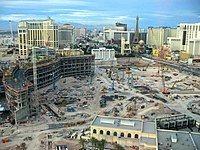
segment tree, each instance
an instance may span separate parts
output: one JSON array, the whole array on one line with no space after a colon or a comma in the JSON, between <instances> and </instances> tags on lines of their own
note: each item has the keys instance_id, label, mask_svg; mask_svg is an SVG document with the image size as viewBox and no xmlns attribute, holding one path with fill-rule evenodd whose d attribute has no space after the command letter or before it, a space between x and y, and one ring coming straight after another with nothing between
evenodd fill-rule
<instances>
[{"instance_id":1,"label":"tree","mask_svg":"<svg viewBox=\"0 0 200 150\"><path fill-rule=\"evenodd\" d=\"M93 147L96 149L98 141L96 138L92 137L93 138L89 138L91 139L89 140L92 145L92 150L93 150Z\"/></svg>"},{"instance_id":2,"label":"tree","mask_svg":"<svg viewBox=\"0 0 200 150\"><path fill-rule=\"evenodd\" d=\"M98 145L99 150L104 150L105 146L107 142L106 140L102 139L102 140L98 142L97 147Z\"/></svg>"},{"instance_id":3,"label":"tree","mask_svg":"<svg viewBox=\"0 0 200 150\"><path fill-rule=\"evenodd\" d=\"M87 140L80 138L79 145L80 143L81 147L80 150L85 150L86 149L85 146L87 142Z\"/></svg>"},{"instance_id":4,"label":"tree","mask_svg":"<svg viewBox=\"0 0 200 150\"><path fill-rule=\"evenodd\" d=\"M116 144L114 145L115 149L116 150L125 150L124 147L123 148L120 144Z\"/></svg>"},{"instance_id":5,"label":"tree","mask_svg":"<svg viewBox=\"0 0 200 150\"><path fill-rule=\"evenodd\" d=\"M21 143L20 146L22 150L26 150L27 148L26 147L26 143Z\"/></svg>"}]
</instances>

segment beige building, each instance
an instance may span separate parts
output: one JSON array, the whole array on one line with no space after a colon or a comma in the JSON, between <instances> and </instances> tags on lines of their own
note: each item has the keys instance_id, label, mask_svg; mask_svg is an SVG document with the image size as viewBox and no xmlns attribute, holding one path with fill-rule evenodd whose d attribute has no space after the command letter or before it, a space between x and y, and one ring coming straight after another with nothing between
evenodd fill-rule
<instances>
[{"instance_id":1,"label":"beige building","mask_svg":"<svg viewBox=\"0 0 200 150\"><path fill-rule=\"evenodd\" d=\"M104 139L108 142L115 143L125 146L138 146L142 148L149 149L156 149L156 130L155 123L153 122L146 122L142 120L129 119L121 118L110 117L102 116L96 116L92 123L91 124L91 137L94 137L99 140Z\"/></svg>"},{"instance_id":2,"label":"beige building","mask_svg":"<svg viewBox=\"0 0 200 150\"><path fill-rule=\"evenodd\" d=\"M63 48L65 49L61 49L57 51L57 53L63 56L73 56L84 55L84 51L83 51L79 49L73 49Z\"/></svg>"},{"instance_id":3,"label":"beige building","mask_svg":"<svg viewBox=\"0 0 200 150\"><path fill-rule=\"evenodd\" d=\"M74 26L72 26L69 24L65 24L62 26L60 26L58 31L59 33L59 40L58 38L59 44L59 48L64 48L69 47L75 43L75 30Z\"/></svg>"},{"instance_id":4,"label":"beige building","mask_svg":"<svg viewBox=\"0 0 200 150\"><path fill-rule=\"evenodd\" d=\"M200 23L190 24L180 23L182 24L177 25L177 35L176 37L172 37L168 38L168 44L172 51L173 50L181 50L189 53L194 56L196 56L200 55Z\"/></svg>"},{"instance_id":5,"label":"beige building","mask_svg":"<svg viewBox=\"0 0 200 150\"><path fill-rule=\"evenodd\" d=\"M86 37L86 28L76 28L75 31L75 37L77 38L82 37Z\"/></svg>"},{"instance_id":6,"label":"beige building","mask_svg":"<svg viewBox=\"0 0 200 150\"><path fill-rule=\"evenodd\" d=\"M149 27L147 33L147 42L148 46L155 48L159 48L168 42L168 39L166 38L171 37L176 37L177 29L175 28L161 27L157 28Z\"/></svg>"},{"instance_id":7,"label":"beige building","mask_svg":"<svg viewBox=\"0 0 200 150\"><path fill-rule=\"evenodd\" d=\"M57 24L55 24L54 20L53 20L49 17L45 20L24 20L19 22L18 25L18 37L19 51L19 55L20 59L27 59L29 54L29 48L32 48L32 46L46 46L48 42L48 46L51 48L58 48L58 28Z\"/></svg>"}]
</instances>

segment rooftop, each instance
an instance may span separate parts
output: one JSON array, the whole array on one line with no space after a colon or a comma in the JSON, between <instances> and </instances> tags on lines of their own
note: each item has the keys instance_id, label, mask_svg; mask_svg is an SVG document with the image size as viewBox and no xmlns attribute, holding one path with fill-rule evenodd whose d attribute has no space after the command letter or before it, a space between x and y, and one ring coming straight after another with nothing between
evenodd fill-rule
<instances>
[{"instance_id":1,"label":"rooftop","mask_svg":"<svg viewBox=\"0 0 200 150\"><path fill-rule=\"evenodd\" d=\"M145 137L141 137L140 140L141 143L144 143L148 145L156 145L156 139L154 138L147 137L149 138Z\"/></svg>"},{"instance_id":2,"label":"rooftop","mask_svg":"<svg viewBox=\"0 0 200 150\"><path fill-rule=\"evenodd\" d=\"M146 133L150 133L155 134L156 132L155 123L153 122L144 122L143 127L143 132Z\"/></svg>"},{"instance_id":3,"label":"rooftop","mask_svg":"<svg viewBox=\"0 0 200 150\"><path fill-rule=\"evenodd\" d=\"M158 135L157 133L158 141L158 148L161 149L166 149L183 150L191 150L200 149L200 143L199 141L200 137L200 133L193 133L177 131L163 130L158 130ZM175 135L175 139L176 139L174 142L174 136L172 135ZM173 143L172 141L173 138Z\"/></svg>"},{"instance_id":4,"label":"rooftop","mask_svg":"<svg viewBox=\"0 0 200 150\"><path fill-rule=\"evenodd\" d=\"M91 125L94 126L99 126L104 127L115 128L129 130L134 130L141 131L143 128L143 132L155 134L156 132L155 127L155 123L151 122L144 122L141 120L128 119L112 117L100 116L96 116L94 120Z\"/></svg>"}]
</instances>

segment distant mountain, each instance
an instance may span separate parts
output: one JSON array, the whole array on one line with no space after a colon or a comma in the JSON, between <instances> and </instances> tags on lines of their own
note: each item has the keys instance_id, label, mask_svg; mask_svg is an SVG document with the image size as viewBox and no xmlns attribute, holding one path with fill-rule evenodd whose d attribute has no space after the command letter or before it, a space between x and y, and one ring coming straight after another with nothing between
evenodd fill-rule
<instances>
[{"instance_id":1,"label":"distant mountain","mask_svg":"<svg viewBox=\"0 0 200 150\"><path fill-rule=\"evenodd\" d=\"M87 28L88 30L92 30L96 29L99 30L103 30L103 28L104 26L108 26L109 25L102 25L104 24L100 25L89 25L77 23L71 22L68 23L70 24L77 28ZM10 31L10 26L9 21L0 21L0 30L9 31ZM16 22L12 21L12 25L13 31L17 31L18 23L19 22ZM58 23L58 25L62 26L64 24L62 23Z\"/></svg>"},{"instance_id":2,"label":"distant mountain","mask_svg":"<svg viewBox=\"0 0 200 150\"><path fill-rule=\"evenodd\" d=\"M69 23L75 27L80 28L87 28L88 30L92 30L96 29L99 30L103 30L103 27L106 26L112 26L110 25L104 25L106 24L102 25L104 24L100 25L88 25L77 23Z\"/></svg>"},{"instance_id":3,"label":"distant mountain","mask_svg":"<svg viewBox=\"0 0 200 150\"><path fill-rule=\"evenodd\" d=\"M0 30L9 31L10 31L10 27L9 20L7 21L0 21ZM18 22L13 22L12 20L12 27L13 31L17 31Z\"/></svg>"}]
</instances>

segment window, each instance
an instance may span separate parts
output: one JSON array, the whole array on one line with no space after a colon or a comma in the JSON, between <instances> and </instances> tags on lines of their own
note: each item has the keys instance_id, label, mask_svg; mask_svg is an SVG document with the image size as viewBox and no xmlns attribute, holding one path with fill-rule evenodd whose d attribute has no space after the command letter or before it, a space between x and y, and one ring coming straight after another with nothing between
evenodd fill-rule
<instances>
[{"instance_id":1,"label":"window","mask_svg":"<svg viewBox=\"0 0 200 150\"><path fill-rule=\"evenodd\" d=\"M110 131L107 131L107 135L110 135Z\"/></svg>"},{"instance_id":2,"label":"window","mask_svg":"<svg viewBox=\"0 0 200 150\"><path fill-rule=\"evenodd\" d=\"M131 138L131 133L128 133L127 137L130 138Z\"/></svg>"},{"instance_id":3,"label":"window","mask_svg":"<svg viewBox=\"0 0 200 150\"><path fill-rule=\"evenodd\" d=\"M122 137L124 137L124 133L123 132L119 135Z\"/></svg>"},{"instance_id":4,"label":"window","mask_svg":"<svg viewBox=\"0 0 200 150\"><path fill-rule=\"evenodd\" d=\"M93 132L95 135L97 131L96 130L95 128L93 131Z\"/></svg>"},{"instance_id":5,"label":"window","mask_svg":"<svg viewBox=\"0 0 200 150\"><path fill-rule=\"evenodd\" d=\"M135 134L135 138L139 139L137 138L139 137L138 134Z\"/></svg>"},{"instance_id":6,"label":"window","mask_svg":"<svg viewBox=\"0 0 200 150\"><path fill-rule=\"evenodd\" d=\"M114 131L113 136L117 136L117 132L115 132Z\"/></svg>"},{"instance_id":7,"label":"window","mask_svg":"<svg viewBox=\"0 0 200 150\"><path fill-rule=\"evenodd\" d=\"M103 130L100 130L100 134L103 134Z\"/></svg>"}]
</instances>

